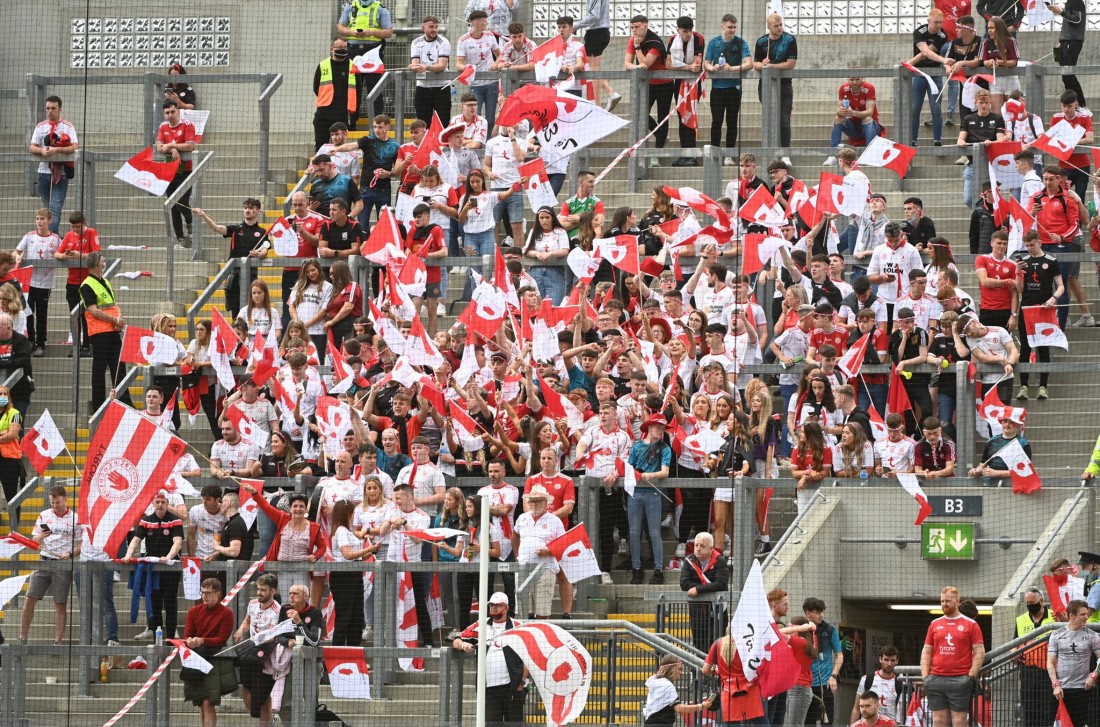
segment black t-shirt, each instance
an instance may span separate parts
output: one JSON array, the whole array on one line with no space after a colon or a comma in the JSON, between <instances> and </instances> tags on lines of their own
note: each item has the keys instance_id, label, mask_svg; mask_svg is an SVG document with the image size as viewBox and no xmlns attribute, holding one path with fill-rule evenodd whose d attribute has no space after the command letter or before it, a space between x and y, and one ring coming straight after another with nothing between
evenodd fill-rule
<instances>
[{"instance_id":1,"label":"black t-shirt","mask_svg":"<svg viewBox=\"0 0 1100 727\"><path fill-rule=\"evenodd\" d=\"M190 86L186 86L181 90L177 84L166 84L166 91L170 91L174 92L182 103L192 106L197 106L197 97L194 89Z\"/></svg>"},{"instance_id":2,"label":"black t-shirt","mask_svg":"<svg viewBox=\"0 0 1100 727\"><path fill-rule=\"evenodd\" d=\"M918 46L922 43L927 43L931 50L938 54L948 42L948 38L946 34L942 29L936 33L930 33L927 23L916 28L913 32L913 51L916 55L921 52ZM920 68L937 68L942 69L942 64L923 56L913 65Z\"/></svg>"},{"instance_id":3,"label":"black t-shirt","mask_svg":"<svg viewBox=\"0 0 1100 727\"><path fill-rule=\"evenodd\" d=\"M959 38L952 41L947 53L944 55L954 61L971 60L977 59L981 41L980 36L975 36L969 44L965 43Z\"/></svg>"},{"instance_id":4,"label":"black t-shirt","mask_svg":"<svg viewBox=\"0 0 1100 727\"><path fill-rule=\"evenodd\" d=\"M936 234L935 224L930 218L921 216L915 226L908 220L901 222L901 229L906 236L909 243L915 246L920 245L926 245Z\"/></svg>"},{"instance_id":5,"label":"black t-shirt","mask_svg":"<svg viewBox=\"0 0 1100 727\"><path fill-rule=\"evenodd\" d=\"M914 358L919 355L921 346L927 346L929 342L927 331L915 325L904 339L904 349L900 351L904 334L900 329L894 331L890 337L888 347L889 357L895 364L902 360ZM923 374L914 372L911 381L915 381L918 377L928 378L929 374Z\"/></svg>"},{"instance_id":6,"label":"black t-shirt","mask_svg":"<svg viewBox=\"0 0 1100 727\"><path fill-rule=\"evenodd\" d=\"M243 560L251 562L254 543L247 526L240 514L236 512L223 527L220 534L220 545L227 547L234 540L240 541L241 545L239 553L233 560ZM231 560L226 556L218 554L215 560Z\"/></svg>"},{"instance_id":7,"label":"black t-shirt","mask_svg":"<svg viewBox=\"0 0 1100 727\"><path fill-rule=\"evenodd\" d=\"M812 288L811 297L811 304L816 305L822 301L826 301L833 306L834 310L839 311L843 298L841 291L835 283L828 277L821 283L815 282L807 273L807 278L810 282Z\"/></svg>"},{"instance_id":8,"label":"black t-shirt","mask_svg":"<svg viewBox=\"0 0 1100 727\"><path fill-rule=\"evenodd\" d=\"M231 240L229 258L240 258L247 257L250 252L253 251L267 232L258 224L250 225L242 222L236 224L226 225L226 233L222 236Z\"/></svg>"},{"instance_id":9,"label":"black t-shirt","mask_svg":"<svg viewBox=\"0 0 1100 727\"><path fill-rule=\"evenodd\" d=\"M1018 268L1023 274L1023 290L1021 291L1020 302L1022 306L1039 305L1051 298L1055 288L1055 279L1059 274L1059 267L1054 257L1047 255L1033 257L1029 255L1017 261Z\"/></svg>"},{"instance_id":10,"label":"black t-shirt","mask_svg":"<svg viewBox=\"0 0 1100 727\"><path fill-rule=\"evenodd\" d=\"M983 117L976 113L966 116L963 123L963 128L966 132L965 141L969 143L977 143L987 141L995 141L998 133L1005 133L1004 120L1000 115L992 112L988 115Z\"/></svg>"},{"instance_id":11,"label":"black t-shirt","mask_svg":"<svg viewBox=\"0 0 1100 727\"><path fill-rule=\"evenodd\" d=\"M182 521L178 516L170 511L166 511L163 518L158 518L155 512L144 516L140 520L134 527L133 534L135 538L145 541L146 555L160 558L168 555L172 547L174 538L178 537L182 538L184 534Z\"/></svg>"},{"instance_id":12,"label":"black t-shirt","mask_svg":"<svg viewBox=\"0 0 1100 727\"><path fill-rule=\"evenodd\" d=\"M327 241L329 249L336 250L350 250L355 242L361 243L365 238L362 233L362 229L356 220L349 217L343 226L337 225L335 221L326 221L321 229L320 234L321 239Z\"/></svg>"},{"instance_id":13,"label":"black t-shirt","mask_svg":"<svg viewBox=\"0 0 1100 727\"><path fill-rule=\"evenodd\" d=\"M290 638L294 638L297 645L307 645L314 646L318 645L324 632L325 618L323 613L318 607L308 606L307 610L299 612L301 623L295 626L294 633L278 636L277 641L283 643ZM278 622L286 621L292 608L289 602L281 605L279 613Z\"/></svg>"},{"instance_id":14,"label":"black t-shirt","mask_svg":"<svg viewBox=\"0 0 1100 727\"><path fill-rule=\"evenodd\" d=\"M953 364L961 360L969 360L969 355L965 358L959 356L952 336L940 334L934 337L929 347L929 354L943 359ZM945 369L941 369L938 387L940 395L949 394L953 395L956 391L956 383L954 366Z\"/></svg>"}]
</instances>

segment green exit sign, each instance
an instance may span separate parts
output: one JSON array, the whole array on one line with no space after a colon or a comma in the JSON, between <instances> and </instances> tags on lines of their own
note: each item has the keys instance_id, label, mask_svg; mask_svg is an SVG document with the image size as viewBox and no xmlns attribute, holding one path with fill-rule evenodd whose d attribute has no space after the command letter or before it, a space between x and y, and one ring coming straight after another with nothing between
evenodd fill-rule
<instances>
[{"instance_id":1,"label":"green exit sign","mask_svg":"<svg viewBox=\"0 0 1100 727\"><path fill-rule=\"evenodd\" d=\"M921 557L925 560L975 560L975 524L971 522L955 522L943 523L923 522L922 526Z\"/></svg>"}]
</instances>

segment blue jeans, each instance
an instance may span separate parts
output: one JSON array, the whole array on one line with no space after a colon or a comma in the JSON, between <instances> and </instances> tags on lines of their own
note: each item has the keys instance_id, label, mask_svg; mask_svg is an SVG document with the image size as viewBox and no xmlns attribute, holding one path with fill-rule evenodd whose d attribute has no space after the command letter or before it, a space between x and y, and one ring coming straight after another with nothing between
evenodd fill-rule
<instances>
[{"instance_id":1,"label":"blue jeans","mask_svg":"<svg viewBox=\"0 0 1100 727\"><path fill-rule=\"evenodd\" d=\"M931 88L925 78L918 75L912 78L911 142L915 146L918 138L925 95L928 96L932 115L933 135L934 141L942 141L942 106L941 102L942 94L932 94ZM942 77L937 78L933 76L939 86L942 82Z\"/></svg>"},{"instance_id":2,"label":"blue jeans","mask_svg":"<svg viewBox=\"0 0 1100 727\"><path fill-rule=\"evenodd\" d=\"M358 217L358 221L362 230L371 230L370 221L372 211L377 212L376 219L382 208L391 204L391 190L388 185L383 189L377 187L370 187L368 179L359 193L363 204L363 208Z\"/></svg>"},{"instance_id":3,"label":"blue jeans","mask_svg":"<svg viewBox=\"0 0 1100 727\"><path fill-rule=\"evenodd\" d=\"M652 547L655 569L663 570L663 542L661 538L660 526L662 515L662 497L659 491L648 486L639 484L633 495L627 499L627 509L632 569L640 571L642 559L641 538L642 518L646 519L649 537Z\"/></svg>"},{"instance_id":4,"label":"blue jeans","mask_svg":"<svg viewBox=\"0 0 1100 727\"><path fill-rule=\"evenodd\" d=\"M475 254L480 256L495 255L496 248L494 230L490 229L481 232L469 233L464 233L464 246L476 250ZM473 276L468 274L463 294L463 300L469 300L473 290ZM469 270L484 274L481 266L471 266Z\"/></svg>"},{"instance_id":5,"label":"blue jeans","mask_svg":"<svg viewBox=\"0 0 1100 727\"><path fill-rule=\"evenodd\" d=\"M852 385L856 388L857 398L857 405L862 409L869 412L869 405L873 403L876 410L880 416L884 416L886 404L888 396L888 384L865 384L856 380ZM867 394L869 389L870 395Z\"/></svg>"},{"instance_id":6,"label":"blue jeans","mask_svg":"<svg viewBox=\"0 0 1100 727\"><path fill-rule=\"evenodd\" d=\"M948 394L940 393L938 396L938 417L943 425L944 433L954 440L956 429L953 420L955 410L957 402L955 393ZM948 369L945 373L953 376L953 371Z\"/></svg>"},{"instance_id":7,"label":"blue jeans","mask_svg":"<svg viewBox=\"0 0 1100 727\"><path fill-rule=\"evenodd\" d=\"M259 537L258 549L256 553L261 556L266 555L269 549L277 531L275 523L260 509L257 513L256 525Z\"/></svg>"},{"instance_id":8,"label":"blue jeans","mask_svg":"<svg viewBox=\"0 0 1100 727\"><path fill-rule=\"evenodd\" d=\"M495 81L494 83L469 87L470 90L477 99L477 112L486 118L488 133L492 134L492 129L495 123L496 110L498 97L498 85Z\"/></svg>"},{"instance_id":9,"label":"blue jeans","mask_svg":"<svg viewBox=\"0 0 1100 727\"><path fill-rule=\"evenodd\" d=\"M64 176L55 184L52 183L52 173L38 173L38 193L43 207L50 209L51 217L49 228L53 233L58 234L62 210L67 194L68 185L70 180Z\"/></svg>"},{"instance_id":10,"label":"blue jeans","mask_svg":"<svg viewBox=\"0 0 1100 727\"><path fill-rule=\"evenodd\" d=\"M852 140L860 140L866 143L878 136L881 132L881 126L872 119L860 120L848 118L842 123L833 125L830 146L835 148L840 145L842 133Z\"/></svg>"},{"instance_id":11,"label":"blue jeans","mask_svg":"<svg viewBox=\"0 0 1100 727\"><path fill-rule=\"evenodd\" d=\"M958 107L958 103L960 95L961 83L957 81L949 81L947 84L947 94L948 94L946 115L949 119L953 117Z\"/></svg>"},{"instance_id":12,"label":"blue jeans","mask_svg":"<svg viewBox=\"0 0 1100 727\"><path fill-rule=\"evenodd\" d=\"M118 620L113 594L115 571L107 569L103 571L101 577L101 603L107 634L107 640L114 641L119 641ZM76 587L79 594L81 576L79 572L75 574Z\"/></svg>"},{"instance_id":13,"label":"blue jeans","mask_svg":"<svg viewBox=\"0 0 1100 727\"><path fill-rule=\"evenodd\" d=\"M779 388L780 392L781 406L777 409L781 414L782 429L779 447L781 457L789 457L792 449L788 436L788 427L786 414L790 398L797 393L797 385L780 384Z\"/></svg>"},{"instance_id":14,"label":"blue jeans","mask_svg":"<svg viewBox=\"0 0 1100 727\"><path fill-rule=\"evenodd\" d=\"M963 170L963 201L965 206L968 210L972 209L974 200L973 197L973 164L967 164Z\"/></svg>"},{"instance_id":15,"label":"blue jeans","mask_svg":"<svg viewBox=\"0 0 1100 727\"><path fill-rule=\"evenodd\" d=\"M537 283L541 297L550 300L555 305L559 305L567 294L568 281L567 279L569 271L567 267L545 266L533 266L528 269L532 277Z\"/></svg>"}]
</instances>

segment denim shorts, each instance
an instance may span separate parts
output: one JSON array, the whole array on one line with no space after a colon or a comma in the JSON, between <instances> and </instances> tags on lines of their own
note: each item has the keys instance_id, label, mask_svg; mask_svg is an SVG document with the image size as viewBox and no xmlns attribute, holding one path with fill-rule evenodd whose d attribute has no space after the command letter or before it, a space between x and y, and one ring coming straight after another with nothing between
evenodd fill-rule
<instances>
[{"instance_id":1,"label":"denim shorts","mask_svg":"<svg viewBox=\"0 0 1100 727\"><path fill-rule=\"evenodd\" d=\"M496 203L493 208L494 221L499 222L503 219L504 211L507 210L508 217L511 224L517 224L522 223L524 212L523 194L515 193L504 200ZM493 190L496 191L504 191L502 190Z\"/></svg>"}]
</instances>

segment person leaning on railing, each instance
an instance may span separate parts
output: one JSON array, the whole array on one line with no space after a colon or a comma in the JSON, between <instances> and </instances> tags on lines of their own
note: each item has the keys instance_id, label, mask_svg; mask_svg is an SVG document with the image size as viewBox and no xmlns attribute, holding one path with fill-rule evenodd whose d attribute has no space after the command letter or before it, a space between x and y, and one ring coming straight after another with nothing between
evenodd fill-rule
<instances>
[{"instance_id":1,"label":"person leaning on railing","mask_svg":"<svg viewBox=\"0 0 1100 727\"><path fill-rule=\"evenodd\" d=\"M190 608L186 615L184 634L185 645L210 662L213 667L208 674L194 673L195 680L186 675L197 670L185 668L180 676L184 684L184 698L200 709L202 727L214 727L217 723L216 707L220 705L222 696L236 691L238 685L234 667L234 660L230 658L213 659L213 654L222 649L233 632L234 620L233 610L220 603L224 586L215 578L207 578L201 584L201 602Z\"/></svg>"},{"instance_id":2,"label":"person leaning on railing","mask_svg":"<svg viewBox=\"0 0 1100 727\"><path fill-rule=\"evenodd\" d=\"M1088 724L1093 711L1088 691L1094 688L1100 678L1098 670L1088 670L1093 656L1100 657L1100 634L1085 627L1090 610L1085 601L1074 599L1067 604L1068 622L1064 628L1053 633L1048 641L1046 667L1049 676L1054 698L1063 702L1073 724Z\"/></svg>"}]
</instances>

